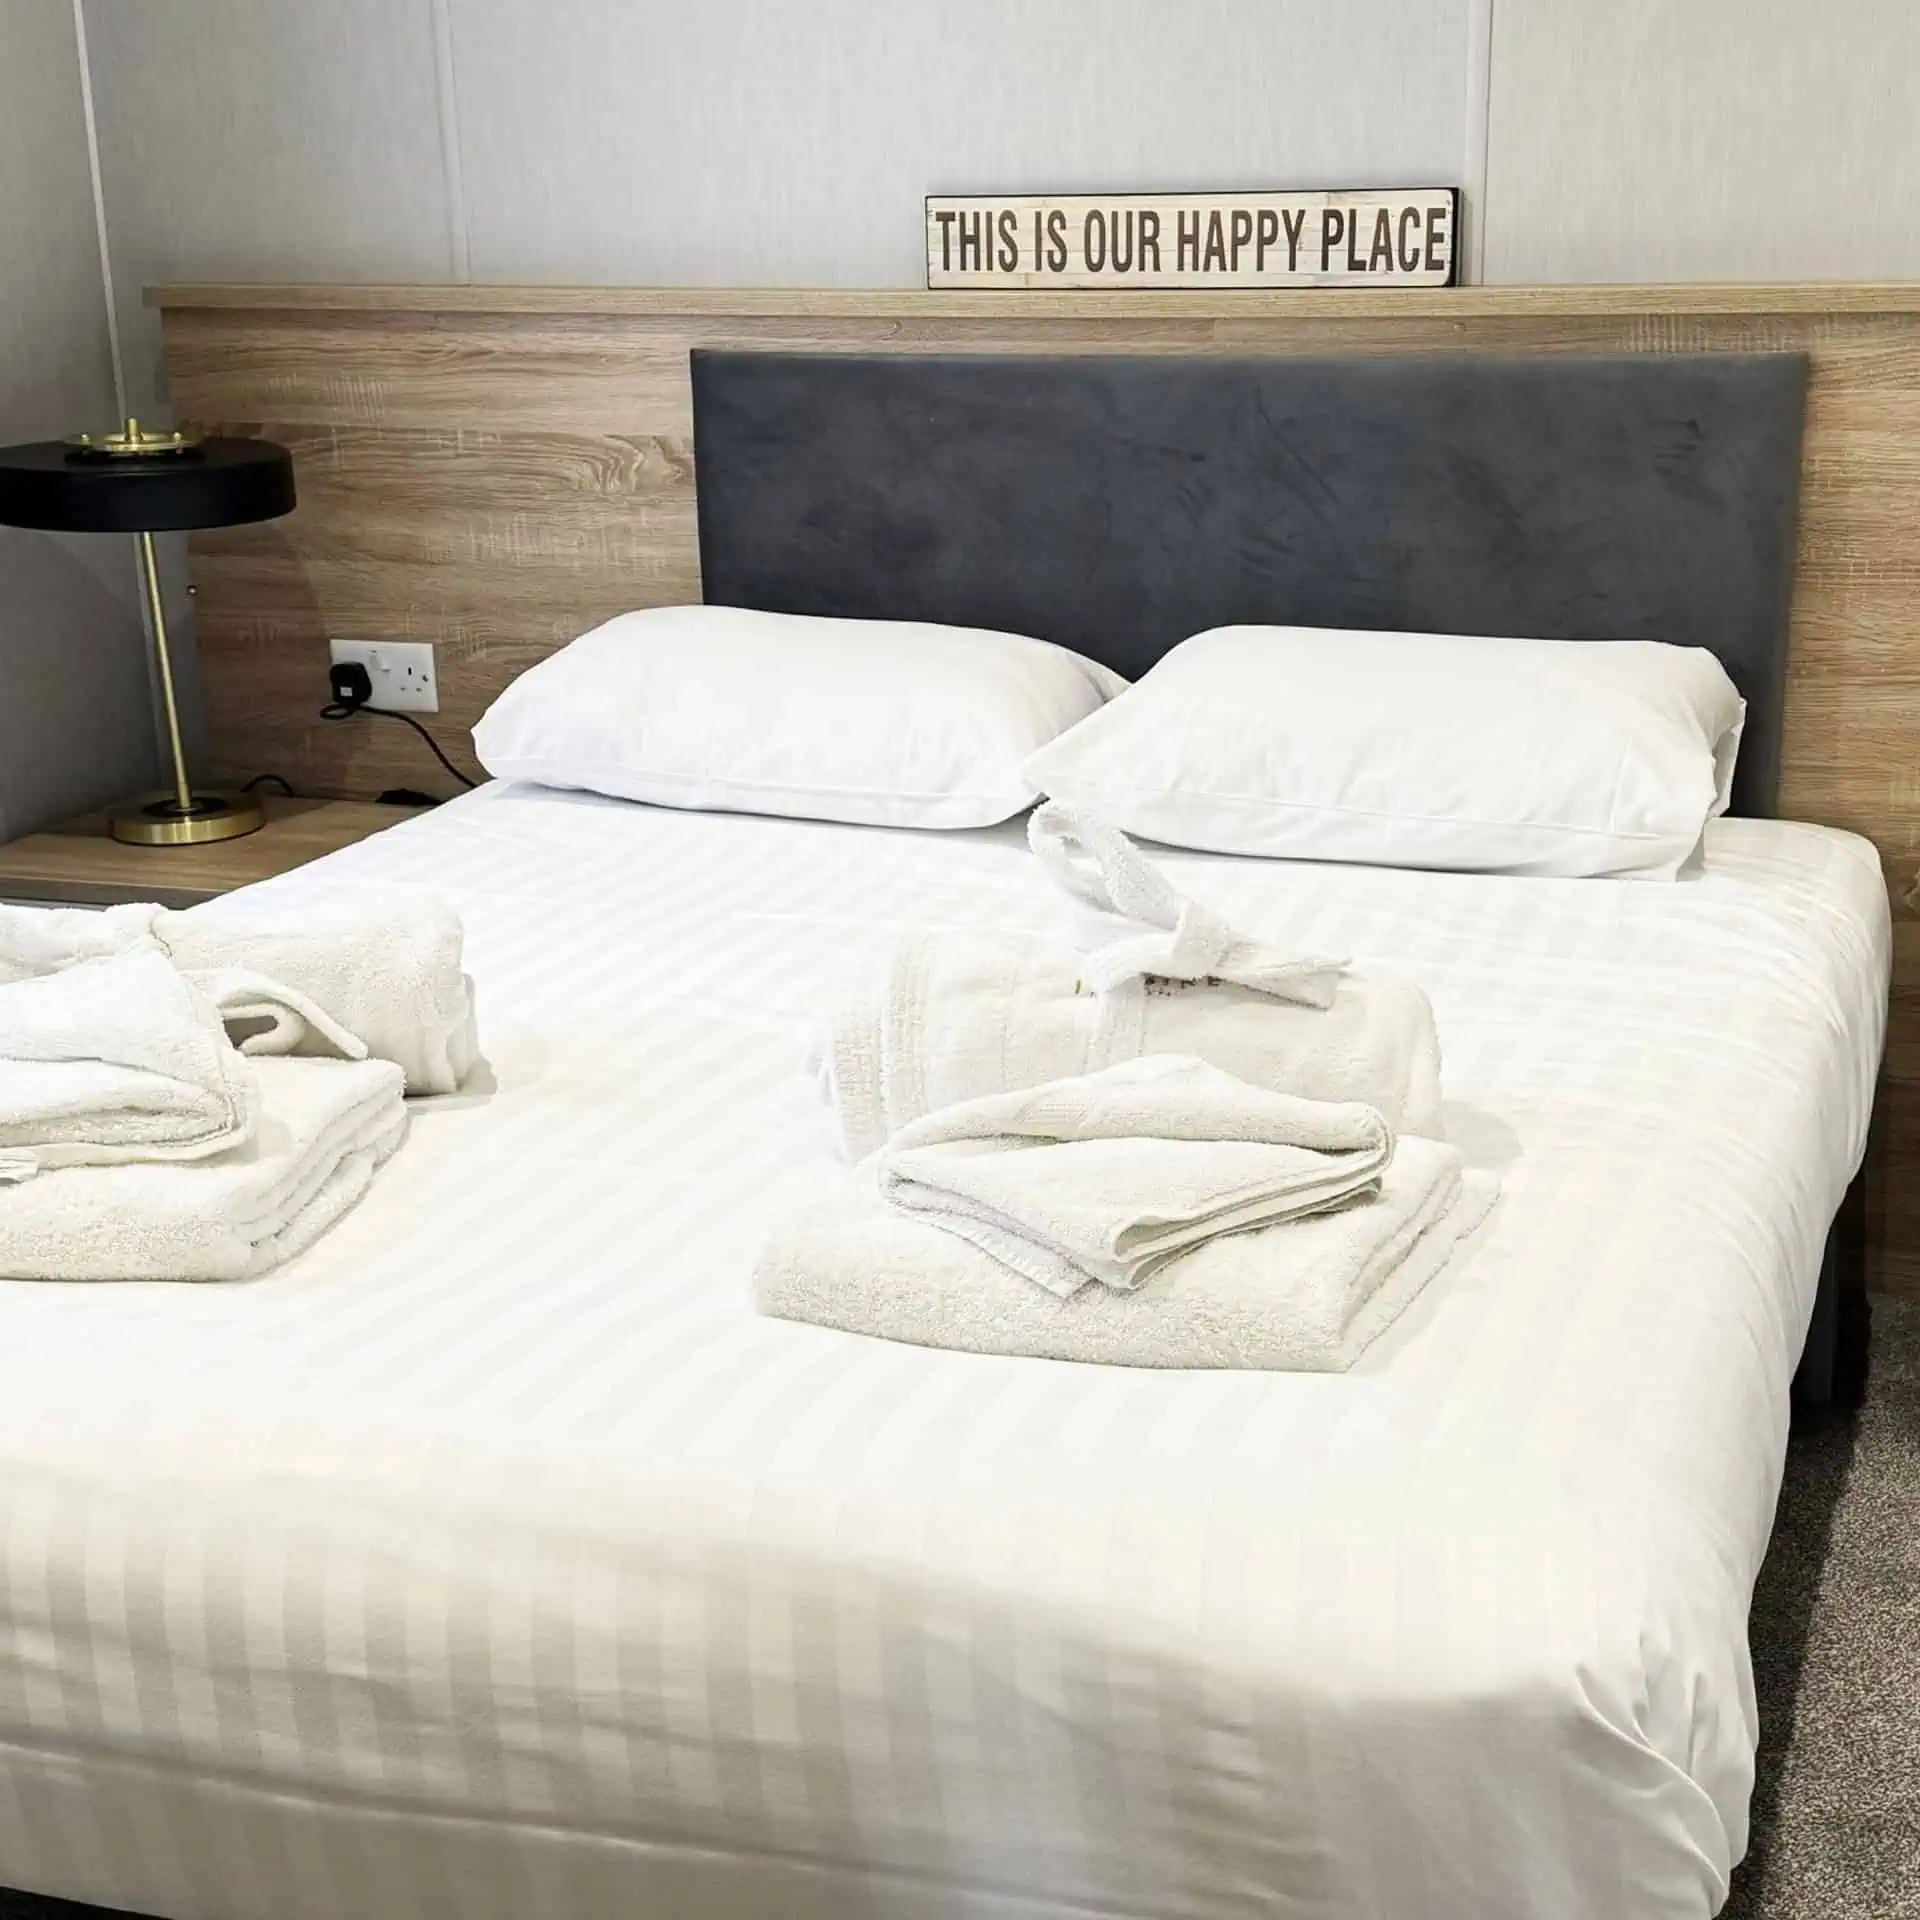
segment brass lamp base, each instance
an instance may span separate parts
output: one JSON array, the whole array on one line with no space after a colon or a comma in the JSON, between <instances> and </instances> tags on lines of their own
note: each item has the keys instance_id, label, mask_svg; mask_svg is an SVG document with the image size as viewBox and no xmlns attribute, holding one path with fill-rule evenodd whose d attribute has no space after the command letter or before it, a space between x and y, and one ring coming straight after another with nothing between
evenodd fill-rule
<instances>
[{"instance_id":1,"label":"brass lamp base","mask_svg":"<svg viewBox=\"0 0 1920 1920\"><path fill-rule=\"evenodd\" d=\"M146 796L113 814L110 824L111 838L124 843L154 846L195 845L240 837L255 831L265 823L261 802L250 796L227 796L196 792L186 809L171 791Z\"/></svg>"}]
</instances>

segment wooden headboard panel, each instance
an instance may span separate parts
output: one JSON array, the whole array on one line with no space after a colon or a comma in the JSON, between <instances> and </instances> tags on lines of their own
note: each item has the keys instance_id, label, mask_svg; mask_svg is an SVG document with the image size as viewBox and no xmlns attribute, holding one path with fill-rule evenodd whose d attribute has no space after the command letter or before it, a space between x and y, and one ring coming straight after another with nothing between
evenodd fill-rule
<instances>
[{"instance_id":1,"label":"wooden headboard panel","mask_svg":"<svg viewBox=\"0 0 1920 1920\"><path fill-rule=\"evenodd\" d=\"M278 771L302 791L363 798L395 784L442 790L446 780L405 728L319 722L329 635L427 639L437 643L442 712L429 724L449 754L475 771L466 730L508 678L588 626L626 608L699 599L688 351L698 348L927 353L1255 355L1488 352L1586 355L1805 352L1811 365L1779 812L1861 831L1877 843L1897 895L1920 865L1920 286L1751 286L1114 295L436 288L212 287L157 289L174 414L184 425L273 435L295 450L301 505L286 521L195 536L192 545L211 775L224 779ZM1898 904L1895 1009L1873 1183L1882 1279L1920 1289L1920 921Z\"/></svg>"}]
</instances>

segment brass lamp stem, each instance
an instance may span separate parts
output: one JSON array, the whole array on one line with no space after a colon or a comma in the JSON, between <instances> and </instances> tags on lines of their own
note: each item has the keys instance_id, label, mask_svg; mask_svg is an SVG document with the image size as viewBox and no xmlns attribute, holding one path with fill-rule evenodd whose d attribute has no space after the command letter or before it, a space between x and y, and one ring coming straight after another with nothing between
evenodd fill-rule
<instances>
[{"instance_id":1,"label":"brass lamp stem","mask_svg":"<svg viewBox=\"0 0 1920 1920\"><path fill-rule=\"evenodd\" d=\"M168 640L153 539L149 531L136 534L142 575L151 621L170 748L176 801L183 816L193 812L193 796L187 775L169 653Z\"/></svg>"}]
</instances>

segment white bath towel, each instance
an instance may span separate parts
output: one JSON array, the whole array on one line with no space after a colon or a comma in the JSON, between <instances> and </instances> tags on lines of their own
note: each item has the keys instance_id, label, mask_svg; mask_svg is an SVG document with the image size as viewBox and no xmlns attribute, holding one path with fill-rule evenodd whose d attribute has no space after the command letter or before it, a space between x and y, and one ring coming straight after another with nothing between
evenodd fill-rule
<instances>
[{"instance_id":1,"label":"white bath towel","mask_svg":"<svg viewBox=\"0 0 1920 1920\"><path fill-rule=\"evenodd\" d=\"M877 1158L875 1172L880 1198L970 1242L1010 1271L1064 1298L1093 1282L1117 1291L1136 1290L1172 1261L1211 1240L1326 1211L1376 1193L1394 1150L1393 1135L1375 1109L1300 1099L1255 1087L1194 1058L1150 1055L1102 1071L938 1110L905 1129Z\"/></svg>"},{"instance_id":2,"label":"white bath towel","mask_svg":"<svg viewBox=\"0 0 1920 1920\"><path fill-rule=\"evenodd\" d=\"M97 914L68 909L0 909L0 980L51 971L89 957L141 948L157 949L196 980L242 972L272 980L289 990L273 1018L262 1021L258 1009L237 1008L231 1016L237 1042L248 1054L338 1055L340 1029L356 1037L371 1056L401 1065L411 1094L455 1091L479 1056L472 984L462 969L462 927L452 909L430 897L394 900L347 895L304 902L297 910L240 894L180 913L144 903ZM302 998L324 1017L303 1022L293 1010Z\"/></svg>"},{"instance_id":3,"label":"white bath towel","mask_svg":"<svg viewBox=\"0 0 1920 1920\"><path fill-rule=\"evenodd\" d=\"M1135 1292L1088 1286L1063 1300L1019 1277L965 1241L884 1203L869 1186L811 1207L779 1226L760 1251L753 1278L756 1302L763 1313L854 1333L975 1353L1149 1367L1340 1371L1350 1368L1446 1265L1457 1244L1483 1222L1498 1192L1492 1175L1463 1171L1457 1150L1435 1142L1402 1139L1377 1196L1341 1209L1254 1232L1218 1238L1171 1262Z\"/></svg>"},{"instance_id":4,"label":"white bath towel","mask_svg":"<svg viewBox=\"0 0 1920 1920\"><path fill-rule=\"evenodd\" d=\"M816 1065L848 1158L863 1159L912 1122L942 1107L1090 1072L1148 1053L1193 1055L1257 1086L1314 1100L1351 1101L1374 1107L1397 1133L1441 1137L1440 1054L1431 1005L1417 985L1347 968L1333 978L1331 1003L1321 1010L1238 984L1124 978L1101 994L1085 989L1079 955L1036 939L972 933L904 936L877 974L847 997L820 1034Z\"/></svg>"},{"instance_id":5,"label":"white bath towel","mask_svg":"<svg viewBox=\"0 0 1920 1920\"><path fill-rule=\"evenodd\" d=\"M251 1139L216 1156L186 1164L62 1168L0 1191L0 1278L59 1280L240 1280L261 1274L307 1247L359 1199L377 1166L398 1144L407 1125L400 1068L386 1061L350 1062L268 1058L252 1063L261 1103Z\"/></svg>"},{"instance_id":6,"label":"white bath towel","mask_svg":"<svg viewBox=\"0 0 1920 1920\"><path fill-rule=\"evenodd\" d=\"M53 1167L197 1159L233 1146L246 1138L254 1122L257 1089L251 1068L230 1043L218 1007L156 951L135 950L0 985L0 1183L24 1180Z\"/></svg>"}]
</instances>

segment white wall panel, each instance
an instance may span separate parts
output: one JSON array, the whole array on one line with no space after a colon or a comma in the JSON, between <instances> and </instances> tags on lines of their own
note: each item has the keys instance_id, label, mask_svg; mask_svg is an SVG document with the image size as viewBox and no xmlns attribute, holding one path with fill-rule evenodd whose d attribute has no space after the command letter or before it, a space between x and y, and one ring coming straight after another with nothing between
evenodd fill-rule
<instances>
[{"instance_id":1,"label":"white wall panel","mask_svg":"<svg viewBox=\"0 0 1920 1920\"><path fill-rule=\"evenodd\" d=\"M1514 283L1920 278L1920 4L1907 0L1495 0L1485 278Z\"/></svg>"},{"instance_id":2,"label":"white wall panel","mask_svg":"<svg viewBox=\"0 0 1920 1920\"><path fill-rule=\"evenodd\" d=\"M449 0L461 160L475 280L918 285L924 276L920 197L931 191L1455 183L1464 149L1468 0L800 0L645 0Z\"/></svg>"},{"instance_id":3,"label":"white wall panel","mask_svg":"<svg viewBox=\"0 0 1920 1920\"><path fill-rule=\"evenodd\" d=\"M113 422L115 399L72 10L60 0L0 0L0 442L51 437ZM0 528L0 838L14 836L143 784L152 776L153 751L147 673L131 545L118 537L65 537Z\"/></svg>"}]
</instances>

